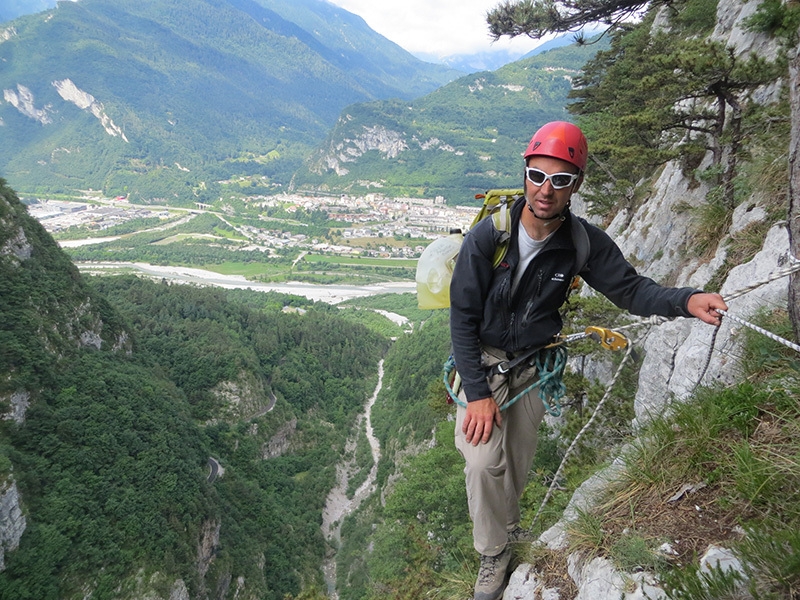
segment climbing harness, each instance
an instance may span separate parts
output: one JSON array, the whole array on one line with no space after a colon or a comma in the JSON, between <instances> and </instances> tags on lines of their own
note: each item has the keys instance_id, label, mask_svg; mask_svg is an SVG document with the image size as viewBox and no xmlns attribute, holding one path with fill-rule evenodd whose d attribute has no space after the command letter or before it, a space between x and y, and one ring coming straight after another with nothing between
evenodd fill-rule
<instances>
[{"instance_id":1,"label":"climbing harness","mask_svg":"<svg viewBox=\"0 0 800 600\"><path fill-rule=\"evenodd\" d=\"M500 410L505 410L531 391L538 387L538 394L547 412L554 416L560 416L562 408L559 400L566 394L566 388L562 381L567 359L567 350L561 343L538 350L535 358L531 358L531 364L536 366L539 378L519 393L500 406ZM458 391L460 380L457 374L451 386L451 375L456 368L454 358L450 356L444 365L443 379L449 398L461 407L466 408L467 402L458 397ZM505 374L508 370L497 370L501 374Z\"/></svg>"},{"instance_id":2,"label":"climbing harness","mask_svg":"<svg viewBox=\"0 0 800 600\"><path fill-rule=\"evenodd\" d=\"M538 394L548 414L558 417L562 412L560 401L566 393L563 377L567 362L567 343L588 338L599 342L604 348L617 351L629 345L628 341L622 334L607 328L589 326L584 332L558 337L555 342L544 347L531 349L510 360L499 362L490 369L489 374L508 374L512 369L521 365L535 366L539 378L513 397L500 406L500 410L505 410L534 389L539 388ZM446 362L443 369L443 380L449 400L466 409L467 403L458 396L460 385L460 378L457 372L453 374L456 368L452 354Z\"/></svg>"}]
</instances>

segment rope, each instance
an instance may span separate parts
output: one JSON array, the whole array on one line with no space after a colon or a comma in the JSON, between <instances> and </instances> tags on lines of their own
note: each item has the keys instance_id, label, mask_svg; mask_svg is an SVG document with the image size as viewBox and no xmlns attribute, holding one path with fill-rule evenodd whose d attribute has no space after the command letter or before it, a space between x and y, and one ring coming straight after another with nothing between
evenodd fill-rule
<instances>
[{"instance_id":1,"label":"rope","mask_svg":"<svg viewBox=\"0 0 800 600\"><path fill-rule=\"evenodd\" d=\"M627 347L626 353L617 369L602 398L593 412L590 418L580 431L568 448L562 460L547 492L528 530L532 530L539 518L544 507L551 497L562 474L565 464L579 441L595 420L601 409L610 396L612 389L616 383L626 363L632 354L633 348L633 343L629 343Z\"/></svg>"},{"instance_id":2,"label":"rope","mask_svg":"<svg viewBox=\"0 0 800 600\"><path fill-rule=\"evenodd\" d=\"M772 273L765 279L727 295L725 299L726 302L746 294L775 280L785 277L794 273L800 271L800 260L789 253L788 258L792 265ZM614 327L614 331L622 331L648 325L659 325L671 319L657 315L652 316L640 319L634 322L624 326Z\"/></svg>"},{"instance_id":3,"label":"rope","mask_svg":"<svg viewBox=\"0 0 800 600\"><path fill-rule=\"evenodd\" d=\"M741 289L726 296L726 301L739 297L773 281L789 275L800 270L800 260L799 260L790 254L789 259L793 264L790 266L772 273L764 280L755 283L750 286Z\"/></svg>"},{"instance_id":4,"label":"rope","mask_svg":"<svg viewBox=\"0 0 800 600\"><path fill-rule=\"evenodd\" d=\"M546 411L553 416L560 416L562 409L560 400L566 393L566 388L563 382L563 376L567 362L567 348L563 345L548 346L536 355L535 364L540 378L499 407L501 411L505 410L534 389L539 387L538 395L542 402ZM443 370L443 381L450 398L461 407L466 408L467 402L463 401L453 389L450 383L450 376L455 368L454 359L451 355L445 363Z\"/></svg>"},{"instance_id":5,"label":"rope","mask_svg":"<svg viewBox=\"0 0 800 600\"><path fill-rule=\"evenodd\" d=\"M800 345L785 339L763 328L738 317L731 315L726 311L721 309L716 309L718 313L738 323L754 330L794 350L800 354Z\"/></svg>"},{"instance_id":6,"label":"rope","mask_svg":"<svg viewBox=\"0 0 800 600\"><path fill-rule=\"evenodd\" d=\"M743 295L758 288L759 287L777 279L787 276L799 270L800 270L800 261L789 253L789 258L793 266L773 273L765 280L731 294L725 298L726 303L732 299ZM720 309L716 309L718 313L732 320L763 334L772 339L796 351L800 352L800 346L794 343L784 339L758 326L748 322L743 319L731 315L726 311ZM719 325L713 333L704 366L696 383L692 390L692 394L696 391L705 375L709 366L719 330Z\"/></svg>"},{"instance_id":7,"label":"rope","mask_svg":"<svg viewBox=\"0 0 800 600\"><path fill-rule=\"evenodd\" d=\"M690 394L693 395L704 378L710 364L712 356L715 346L717 337L720 330L720 325L716 326L712 335L705 362L697 381L694 385Z\"/></svg>"}]
</instances>

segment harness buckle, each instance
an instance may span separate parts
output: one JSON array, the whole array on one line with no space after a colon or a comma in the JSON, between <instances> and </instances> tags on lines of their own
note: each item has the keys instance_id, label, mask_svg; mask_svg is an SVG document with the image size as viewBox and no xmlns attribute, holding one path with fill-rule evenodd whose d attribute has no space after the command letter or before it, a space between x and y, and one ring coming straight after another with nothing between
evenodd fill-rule
<instances>
[{"instance_id":1,"label":"harness buckle","mask_svg":"<svg viewBox=\"0 0 800 600\"><path fill-rule=\"evenodd\" d=\"M509 365L508 361L503 361L499 363L498 363L494 366L494 370L498 373L501 374L505 374L509 372Z\"/></svg>"}]
</instances>

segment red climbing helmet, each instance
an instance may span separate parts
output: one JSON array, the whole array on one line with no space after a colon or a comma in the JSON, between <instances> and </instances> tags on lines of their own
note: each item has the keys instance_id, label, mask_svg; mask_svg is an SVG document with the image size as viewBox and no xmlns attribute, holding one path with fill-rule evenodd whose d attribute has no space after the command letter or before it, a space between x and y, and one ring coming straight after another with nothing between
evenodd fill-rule
<instances>
[{"instance_id":1,"label":"red climbing helmet","mask_svg":"<svg viewBox=\"0 0 800 600\"><path fill-rule=\"evenodd\" d=\"M580 128L571 123L563 121L554 121L544 125L534 134L524 154L525 161L532 156L547 156L563 160L577 166L581 172L585 171L587 162L588 148L587 140Z\"/></svg>"}]
</instances>

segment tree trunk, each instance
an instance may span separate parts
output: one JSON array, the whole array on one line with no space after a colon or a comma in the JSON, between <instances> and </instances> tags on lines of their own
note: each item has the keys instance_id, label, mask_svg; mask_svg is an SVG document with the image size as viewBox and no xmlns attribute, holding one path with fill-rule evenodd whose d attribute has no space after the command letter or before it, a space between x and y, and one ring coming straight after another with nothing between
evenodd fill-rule
<instances>
[{"instance_id":1,"label":"tree trunk","mask_svg":"<svg viewBox=\"0 0 800 600\"><path fill-rule=\"evenodd\" d=\"M789 197L788 224L791 254L796 258L800 258L800 48L796 47L789 65L790 104L791 112L791 131L789 153ZM795 340L800 340L800 273L796 272L790 277L789 288L789 313L793 328Z\"/></svg>"},{"instance_id":2,"label":"tree trunk","mask_svg":"<svg viewBox=\"0 0 800 600\"><path fill-rule=\"evenodd\" d=\"M732 111L730 126L730 133L731 140L728 152L727 164L724 172L722 180L724 200L726 206L732 213L736 206L734 180L737 173L738 154L741 147L742 135L741 131L742 117L742 112L740 103L734 94L728 91L724 95L726 103L731 107Z\"/></svg>"}]
</instances>

